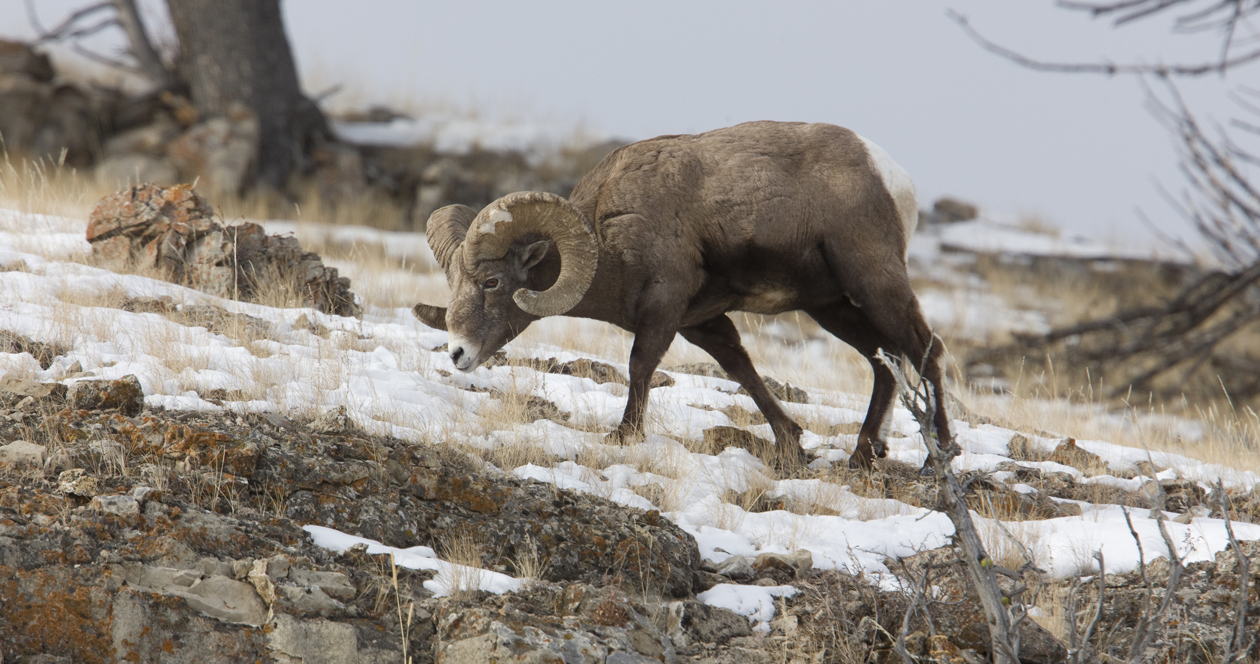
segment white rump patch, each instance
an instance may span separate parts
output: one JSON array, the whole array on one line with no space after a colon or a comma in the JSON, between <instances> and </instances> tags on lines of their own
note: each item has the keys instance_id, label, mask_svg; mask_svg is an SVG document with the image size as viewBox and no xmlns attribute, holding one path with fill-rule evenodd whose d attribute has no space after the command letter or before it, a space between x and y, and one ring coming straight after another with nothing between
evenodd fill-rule
<instances>
[{"instance_id":1,"label":"white rump patch","mask_svg":"<svg viewBox=\"0 0 1260 664\"><path fill-rule=\"evenodd\" d=\"M913 183L909 175L901 166L897 164L885 150L870 140L859 136L866 148L872 168L877 172L894 202L897 213L905 228L907 242L917 228L918 215L918 205Z\"/></svg>"}]
</instances>

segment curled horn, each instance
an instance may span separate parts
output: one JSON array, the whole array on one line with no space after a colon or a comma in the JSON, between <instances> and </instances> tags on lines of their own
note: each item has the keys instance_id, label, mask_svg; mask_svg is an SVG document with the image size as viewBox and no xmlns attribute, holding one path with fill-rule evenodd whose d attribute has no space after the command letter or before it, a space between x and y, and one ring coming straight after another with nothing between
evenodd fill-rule
<instances>
[{"instance_id":1,"label":"curled horn","mask_svg":"<svg viewBox=\"0 0 1260 664\"><path fill-rule=\"evenodd\" d=\"M591 284L598 262L598 252L593 230L585 216L563 197L546 192L518 192L499 199L482 210L472 222L464 243L463 259L470 268L479 261L503 258L515 240L528 233L535 233L550 238L555 245L561 261L561 271L554 285L543 292L519 288L512 297L524 311L539 316L564 314L580 301Z\"/></svg>"},{"instance_id":2,"label":"curled horn","mask_svg":"<svg viewBox=\"0 0 1260 664\"><path fill-rule=\"evenodd\" d=\"M446 331L447 327L445 319L447 310L445 307L440 307L421 303L415 305L412 310L414 316L426 325L432 328Z\"/></svg>"},{"instance_id":3,"label":"curled horn","mask_svg":"<svg viewBox=\"0 0 1260 664\"><path fill-rule=\"evenodd\" d=\"M426 228L426 238L440 266L446 271L453 257L458 253L468 231L470 224L477 215L476 211L464 205L449 205L434 211L429 218Z\"/></svg>"},{"instance_id":4,"label":"curled horn","mask_svg":"<svg viewBox=\"0 0 1260 664\"><path fill-rule=\"evenodd\" d=\"M459 253L471 222L476 216L476 212L467 206L459 205L450 205L439 209L432 213L426 225L426 238L437 261L444 271L447 271L453 257ZM446 308L420 303L413 307L413 315L427 326L446 331Z\"/></svg>"}]
</instances>

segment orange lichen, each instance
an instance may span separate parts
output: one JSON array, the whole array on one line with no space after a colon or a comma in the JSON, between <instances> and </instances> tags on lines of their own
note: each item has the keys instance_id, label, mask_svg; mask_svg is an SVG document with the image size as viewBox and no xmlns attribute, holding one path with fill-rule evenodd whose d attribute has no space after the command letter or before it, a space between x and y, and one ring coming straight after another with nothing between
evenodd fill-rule
<instances>
[{"instance_id":1,"label":"orange lichen","mask_svg":"<svg viewBox=\"0 0 1260 664\"><path fill-rule=\"evenodd\" d=\"M81 578L69 583L40 569L30 570L0 565L0 597L0 642L11 644L17 654L56 654L91 664L102 663L112 648L110 642L110 620L100 597L93 597L92 586ZM93 618L93 613L107 617L100 619Z\"/></svg>"}]
</instances>

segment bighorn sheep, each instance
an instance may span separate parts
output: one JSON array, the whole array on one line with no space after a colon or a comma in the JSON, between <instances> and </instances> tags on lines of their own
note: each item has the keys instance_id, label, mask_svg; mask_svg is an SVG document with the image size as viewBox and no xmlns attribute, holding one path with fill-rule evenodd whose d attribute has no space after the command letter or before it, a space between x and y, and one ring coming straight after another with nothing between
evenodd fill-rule
<instances>
[{"instance_id":1,"label":"bighorn sheep","mask_svg":"<svg viewBox=\"0 0 1260 664\"><path fill-rule=\"evenodd\" d=\"M939 359L942 348L924 319L907 275L906 250L918 213L912 181L884 150L847 129L825 124L754 122L695 135L664 136L624 146L605 157L574 189L570 200L548 193L524 192L507 195L478 212L458 204L435 211L428 222L428 241L452 288L449 309L419 303L413 311L426 325L450 331L449 354L457 369L471 371L541 316L567 315L609 322L633 333L628 400L621 423L608 437L620 442L641 435L651 376L677 333L709 353L749 394L771 424L779 450L805 460L799 441L802 429L779 405L753 366L727 311L771 314L803 309L825 329L865 355L874 370L874 388L850 466L866 467L887 453L882 431L891 413L896 387L893 375L877 356L879 350L915 361L932 387L936 406L933 421L943 440L950 440Z\"/></svg>"}]
</instances>

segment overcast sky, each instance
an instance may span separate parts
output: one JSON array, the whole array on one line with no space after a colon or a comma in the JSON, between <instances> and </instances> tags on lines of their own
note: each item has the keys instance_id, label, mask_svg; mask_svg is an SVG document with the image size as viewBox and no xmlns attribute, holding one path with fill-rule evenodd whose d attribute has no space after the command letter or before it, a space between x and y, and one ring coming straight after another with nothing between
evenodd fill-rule
<instances>
[{"instance_id":1,"label":"overcast sky","mask_svg":"<svg viewBox=\"0 0 1260 664\"><path fill-rule=\"evenodd\" d=\"M1134 78L1034 73L984 51L945 15L952 7L991 39L1045 60L1202 61L1216 57L1219 44L1211 35L1171 36L1168 19L1155 19L1123 30L1056 7L1051 0L891 0L794 2L646 0L617 3L564 0L425 2L374 0L288 0L283 3L288 31L302 75L313 93L342 82L337 104L435 102L475 109L491 117L562 119L610 135L636 140L660 134L697 132L758 119L818 121L844 125L884 146L915 178L923 207L942 194L958 195L1004 215L1036 215L1067 230L1105 238L1140 238L1149 234L1138 220L1138 208L1165 228L1182 227L1154 183L1180 191L1175 150L1163 128L1144 109L1145 92ZM1185 84L1184 91L1203 115L1223 121L1238 113L1224 91L1256 79L1257 67ZM31 32L21 0L0 0L0 35L25 37ZM37 0L39 13L47 25L84 1Z\"/></svg>"}]
</instances>

